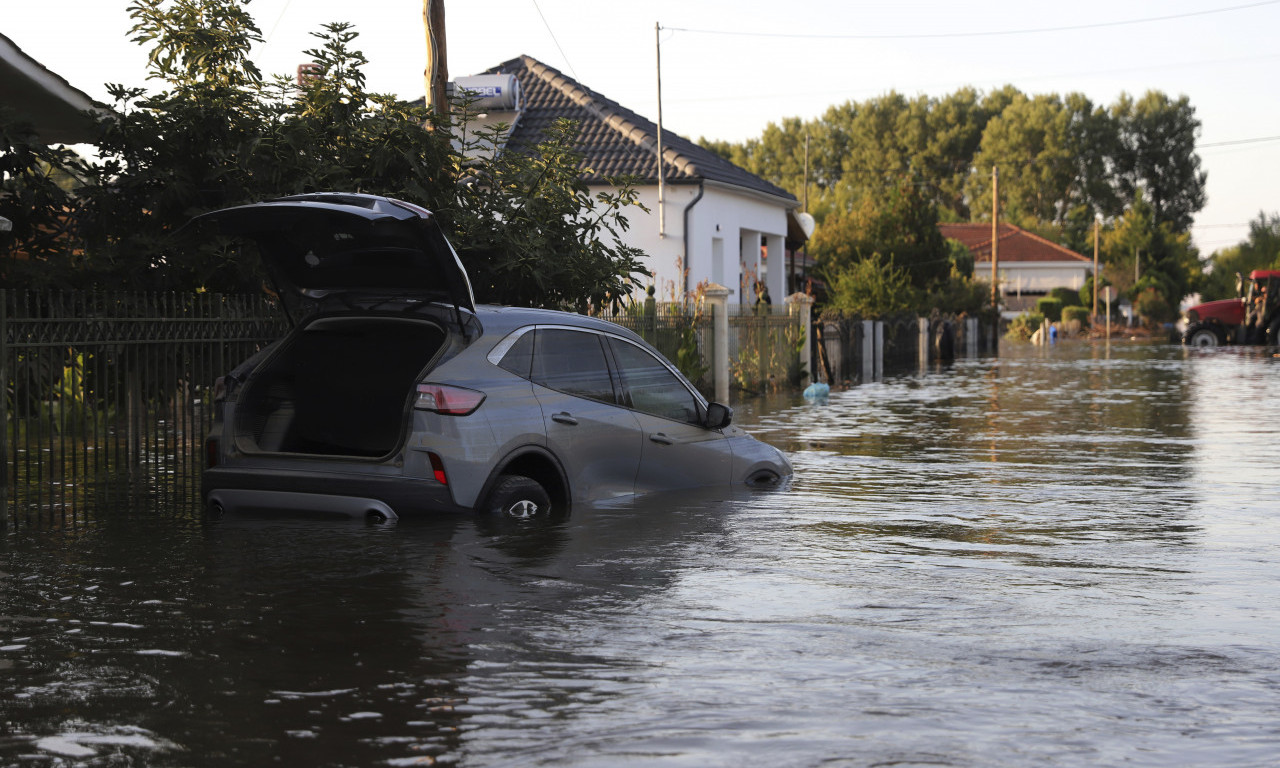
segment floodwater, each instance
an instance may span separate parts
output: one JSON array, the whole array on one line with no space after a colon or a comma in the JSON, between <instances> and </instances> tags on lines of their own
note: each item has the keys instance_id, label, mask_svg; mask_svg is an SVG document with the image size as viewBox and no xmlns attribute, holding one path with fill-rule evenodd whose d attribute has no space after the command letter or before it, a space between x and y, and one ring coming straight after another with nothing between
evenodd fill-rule
<instances>
[{"instance_id":1,"label":"floodwater","mask_svg":"<svg viewBox=\"0 0 1280 768\"><path fill-rule=\"evenodd\" d=\"M167 516L106 509L79 529L0 533L0 765L619 766L1275 765L1280 749L1280 361L1271 350L1186 351L1173 346L1065 344L1046 349L1006 344L999 359L968 360L835 393L825 404L780 397L739 406L738 421L791 452L797 475L785 491L649 499L630 507L578 510L562 528L494 531L468 518L384 526L332 521L232 520L207 525L185 510Z\"/></svg>"}]
</instances>

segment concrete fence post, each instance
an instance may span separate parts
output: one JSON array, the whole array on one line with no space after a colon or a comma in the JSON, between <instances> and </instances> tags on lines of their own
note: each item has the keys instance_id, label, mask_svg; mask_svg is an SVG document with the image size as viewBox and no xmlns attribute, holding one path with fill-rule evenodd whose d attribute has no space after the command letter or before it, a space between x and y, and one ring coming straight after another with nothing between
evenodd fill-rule
<instances>
[{"instance_id":1,"label":"concrete fence post","mask_svg":"<svg viewBox=\"0 0 1280 768\"><path fill-rule=\"evenodd\" d=\"M918 354L919 366L922 371L927 369L930 357L930 322L928 318L917 317L918 335Z\"/></svg>"},{"instance_id":2,"label":"concrete fence post","mask_svg":"<svg viewBox=\"0 0 1280 768\"><path fill-rule=\"evenodd\" d=\"M885 325L884 321L875 321L875 328L874 359L874 380L879 381L883 379L884 371L884 335Z\"/></svg>"},{"instance_id":3,"label":"concrete fence post","mask_svg":"<svg viewBox=\"0 0 1280 768\"><path fill-rule=\"evenodd\" d=\"M721 285L712 283L704 290L705 303L711 308L713 320L713 369L715 402L729 405L729 340L728 303L729 289Z\"/></svg>"},{"instance_id":4,"label":"concrete fence post","mask_svg":"<svg viewBox=\"0 0 1280 768\"><path fill-rule=\"evenodd\" d=\"M875 380L875 333L876 321L864 320L862 324L862 382L869 382Z\"/></svg>"},{"instance_id":5,"label":"concrete fence post","mask_svg":"<svg viewBox=\"0 0 1280 768\"><path fill-rule=\"evenodd\" d=\"M802 292L797 292L787 297L786 302L790 308L793 316L798 316L799 325L803 336L803 342L800 354L801 369L800 386L805 387L810 383L816 380L813 371L812 307L814 302L813 298Z\"/></svg>"}]
</instances>

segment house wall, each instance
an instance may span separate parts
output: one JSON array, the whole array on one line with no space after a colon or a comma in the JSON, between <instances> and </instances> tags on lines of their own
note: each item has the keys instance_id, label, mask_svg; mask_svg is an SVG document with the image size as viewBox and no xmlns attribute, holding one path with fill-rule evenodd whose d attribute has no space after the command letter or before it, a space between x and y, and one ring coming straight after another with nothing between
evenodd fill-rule
<instances>
[{"instance_id":1,"label":"house wall","mask_svg":"<svg viewBox=\"0 0 1280 768\"><path fill-rule=\"evenodd\" d=\"M786 208L783 204L707 183L699 200L697 185L670 185L665 188L665 211L664 232L659 234L659 217L656 185L639 188L639 199L651 211L646 214L634 208L625 212L631 228L622 235L625 242L644 251L646 266L654 273L653 282L659 300L680 300L686 289L692 292L701 281L717 283L731 289L730 303L755 303L754 277L762 275L773 303L781 303L785 296L785 262ZM690 204L689 221L689 253L685 254L685 210ZM592 188L593 194L606 188Z\"/></svg>"},{"instance_id":2,"label":"house wall","mask_svg":"<svg viewBox=\"0 0 1280 768\"><path fill-rule=\"evenodd\" d=\"M1001 262L999 268L1002 292L1006 295L1016 295L1020 293L1045 293L1056 287L1082 288L1091 268L1091 264L1080 262ZM990 271L990 261L975 263L974 274L982 279L989 279Z\"/></svg>"}]
</instances>

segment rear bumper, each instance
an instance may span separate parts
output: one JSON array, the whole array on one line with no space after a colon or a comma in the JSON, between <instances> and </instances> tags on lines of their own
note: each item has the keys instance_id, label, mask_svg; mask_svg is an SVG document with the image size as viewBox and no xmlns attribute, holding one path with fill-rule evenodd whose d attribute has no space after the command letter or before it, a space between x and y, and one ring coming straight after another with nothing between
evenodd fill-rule
<instances>
[{"instance_id":1,"label":"rear bumper","mask_svg":"<svg viewBox=\"0 0 1280 768\"><path fill-rule=\"evenodd\" d=\"M218 505L226 513L290 512L294 513L362 517L374 514L387 519L470 511L455 504L447 487L436 483L415 478L387 477L327 473L303 470L262 469L257 470L229 467L216 467L205 470L202 479L202 496L206 506Z\"/></svg>"}]
</instances>

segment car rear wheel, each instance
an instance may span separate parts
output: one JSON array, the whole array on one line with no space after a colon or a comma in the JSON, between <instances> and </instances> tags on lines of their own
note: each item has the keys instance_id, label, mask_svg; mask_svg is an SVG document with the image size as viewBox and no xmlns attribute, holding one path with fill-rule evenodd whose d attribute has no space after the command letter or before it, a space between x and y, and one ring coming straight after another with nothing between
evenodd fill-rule
<instances>
[{"instance_id":1,"label":"car rear wheel","mask_svg":"<svg viewBox=\"0 0 1280 768\"><path fill-rule=\"evenodd\" d=\"M1219 346L1222 343L1217 334L1212 328L1202 327L1193 331L1187 336L1187 346L1206 348Z\"/></svg>"},{"instance_id":2,"label":"car rear wheel","mask_svg":"<svg viewBox=\"0 0 1280 768\"><path fill-rule=\"evenodd\" d=\"M536 521L549 520L553 513L549 494L536 480L520 475L504 475L499 478L484 508L491 514L505 519L521 521Z\"/></svg>"}]
</instances>

